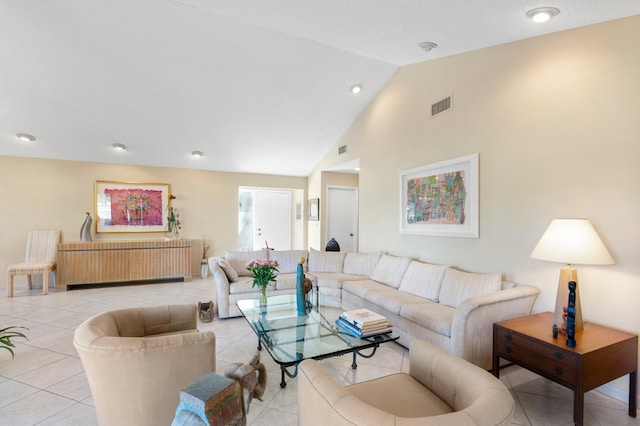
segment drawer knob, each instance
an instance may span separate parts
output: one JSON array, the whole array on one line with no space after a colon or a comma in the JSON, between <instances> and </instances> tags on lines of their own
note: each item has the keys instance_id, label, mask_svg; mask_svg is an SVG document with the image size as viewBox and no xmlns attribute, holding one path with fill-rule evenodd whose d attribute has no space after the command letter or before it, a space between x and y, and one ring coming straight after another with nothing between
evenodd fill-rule
<instances>
[{"instance_id":1,"label":"drawer knob","mask_svg":"<svg viewBox=\"0 0 640 426\"><path fill-rule=\"evenodd\" d=\"M561 375L564 373L563 369L560 367L556 367L555 370L556 374Z\"/></svg>"},{"instance_id":2,"label":"drawer knob","mask_svg":"<svg viewBox=\"0 0 640 426\"><path fill-rule=\"evenodd\" d=\"M507 332L505 336L505 337L508 341L512 341L513 339L513 337L511 333Z\"/></svg>"},{"instance_id":3,"label":"drawer knob","mask_svg":"<svg viewBox=\"0 0 640 426\"><path fill-rule=\"evenodd\" d=\"M562 352L558 351L555 353L555 357L560 360L564 359L565 357L565 356Z\"/></svg>"},{"instance_id":4,"label":"drawer knob","mask_svg":"<svg viewBox=\"0 0 640 426\"><path fill-rule=\"evenodd\" d=\"M513 352L511 347L510 346L506 346L505 348L505 352L509 354L511 354Z\"/></svg>"}]
</instances>

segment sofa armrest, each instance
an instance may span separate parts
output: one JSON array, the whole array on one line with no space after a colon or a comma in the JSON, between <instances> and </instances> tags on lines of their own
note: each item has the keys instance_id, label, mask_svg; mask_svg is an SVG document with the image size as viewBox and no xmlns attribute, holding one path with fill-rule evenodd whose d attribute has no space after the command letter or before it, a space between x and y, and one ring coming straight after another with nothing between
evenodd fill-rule
<instances>
[{"instance_id":1,"label":"sofa armrest","mask_svg":"<svg viewBox=\"0 0 640 426\"><path fill-rule=\"evenodd\" d=\"M227 276L220 266L215 262L209 261L210 269L213 275L214 281L216 288L217 309L219 318L229 318L229 306L230 284Z\"/></svg>"},{"instance_id":2,"label":"sofa armrest","mask_svg":"<svg viewBox=\"0 0 640 426\"><path fill-rule=\"evenodd\" d=\"M535 300L539 292L538 288L528 285L517 285L516 287L505 289L489 294L472 297L462 302L456 310L452 324L450 352L488 370L492 367L492 357L493 323L524 316L530 315Z\"/></svg>"}]
</instances>

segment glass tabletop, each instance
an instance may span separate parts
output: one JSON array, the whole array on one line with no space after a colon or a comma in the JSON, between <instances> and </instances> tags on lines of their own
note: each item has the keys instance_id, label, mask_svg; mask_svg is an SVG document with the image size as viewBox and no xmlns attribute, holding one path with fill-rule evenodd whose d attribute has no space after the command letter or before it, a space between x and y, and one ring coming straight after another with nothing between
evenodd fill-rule
<instances>
[{"instance_id":1,"label":"glass tabletop","mask_svg":"<svg viewBox=\"0 0 640 426\"><path fill-rule=\"evenodd\" d=\"M238 300L237 305L243 315L255 331L264 346L276 362L280 364L293 364L309 358L320 359L352 352L390 341L397 340L400 336L395 332L391 332L364 338L358 338L351 335L344 330L337 326L335 322L342 313L349 309L342 306L338 300L322 295L316 295L318 303L308 305L305 316L297 316L296 294L284 295L268 296L267 307L260 307L258 299Z\"/></svg>"}]
</instances>

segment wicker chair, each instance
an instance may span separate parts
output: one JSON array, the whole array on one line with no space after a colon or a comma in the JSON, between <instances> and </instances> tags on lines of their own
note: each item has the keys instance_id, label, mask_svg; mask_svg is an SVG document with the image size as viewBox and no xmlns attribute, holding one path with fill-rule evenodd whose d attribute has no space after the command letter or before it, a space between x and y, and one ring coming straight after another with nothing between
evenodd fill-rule
<instances>
[{"instance_id":1,"label":"wicker chair","mask_svg":"<svg viewBox=\"0 0 640 426\"><path fill-rule=\"evenodd\" d=\"M52 230L40 230L29 232L26 251L25 262L9 266L8 271L8 297L13 297L13 280L15 275L26 275L27 279L28 289L32 289L32 275L37 275L42 274L43 278L43 294L48 294L48 289L49 273L56 270L56 256L57 246L60 240L60 231Z\"/></svg>"}]
</instances>

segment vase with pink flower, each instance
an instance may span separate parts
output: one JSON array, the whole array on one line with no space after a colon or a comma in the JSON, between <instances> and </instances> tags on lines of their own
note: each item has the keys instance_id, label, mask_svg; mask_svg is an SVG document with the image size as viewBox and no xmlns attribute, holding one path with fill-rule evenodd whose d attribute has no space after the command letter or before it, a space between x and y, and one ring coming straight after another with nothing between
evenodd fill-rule
<instances>
[{"instance_id":1,"label":"vase with pink flower","mask_svg":"<svg viewBox=\"0 0 640 426\"><path fill-rule=\"evenodd\" d=\"M277 261L270 259L256 259L246 263L247 269L252 273L253 279L252 286L260 288L260 306L262 307L267 306L267 301L266 290L268 285L276 280L279 265Z\"/></svg>"}]
</instances>

